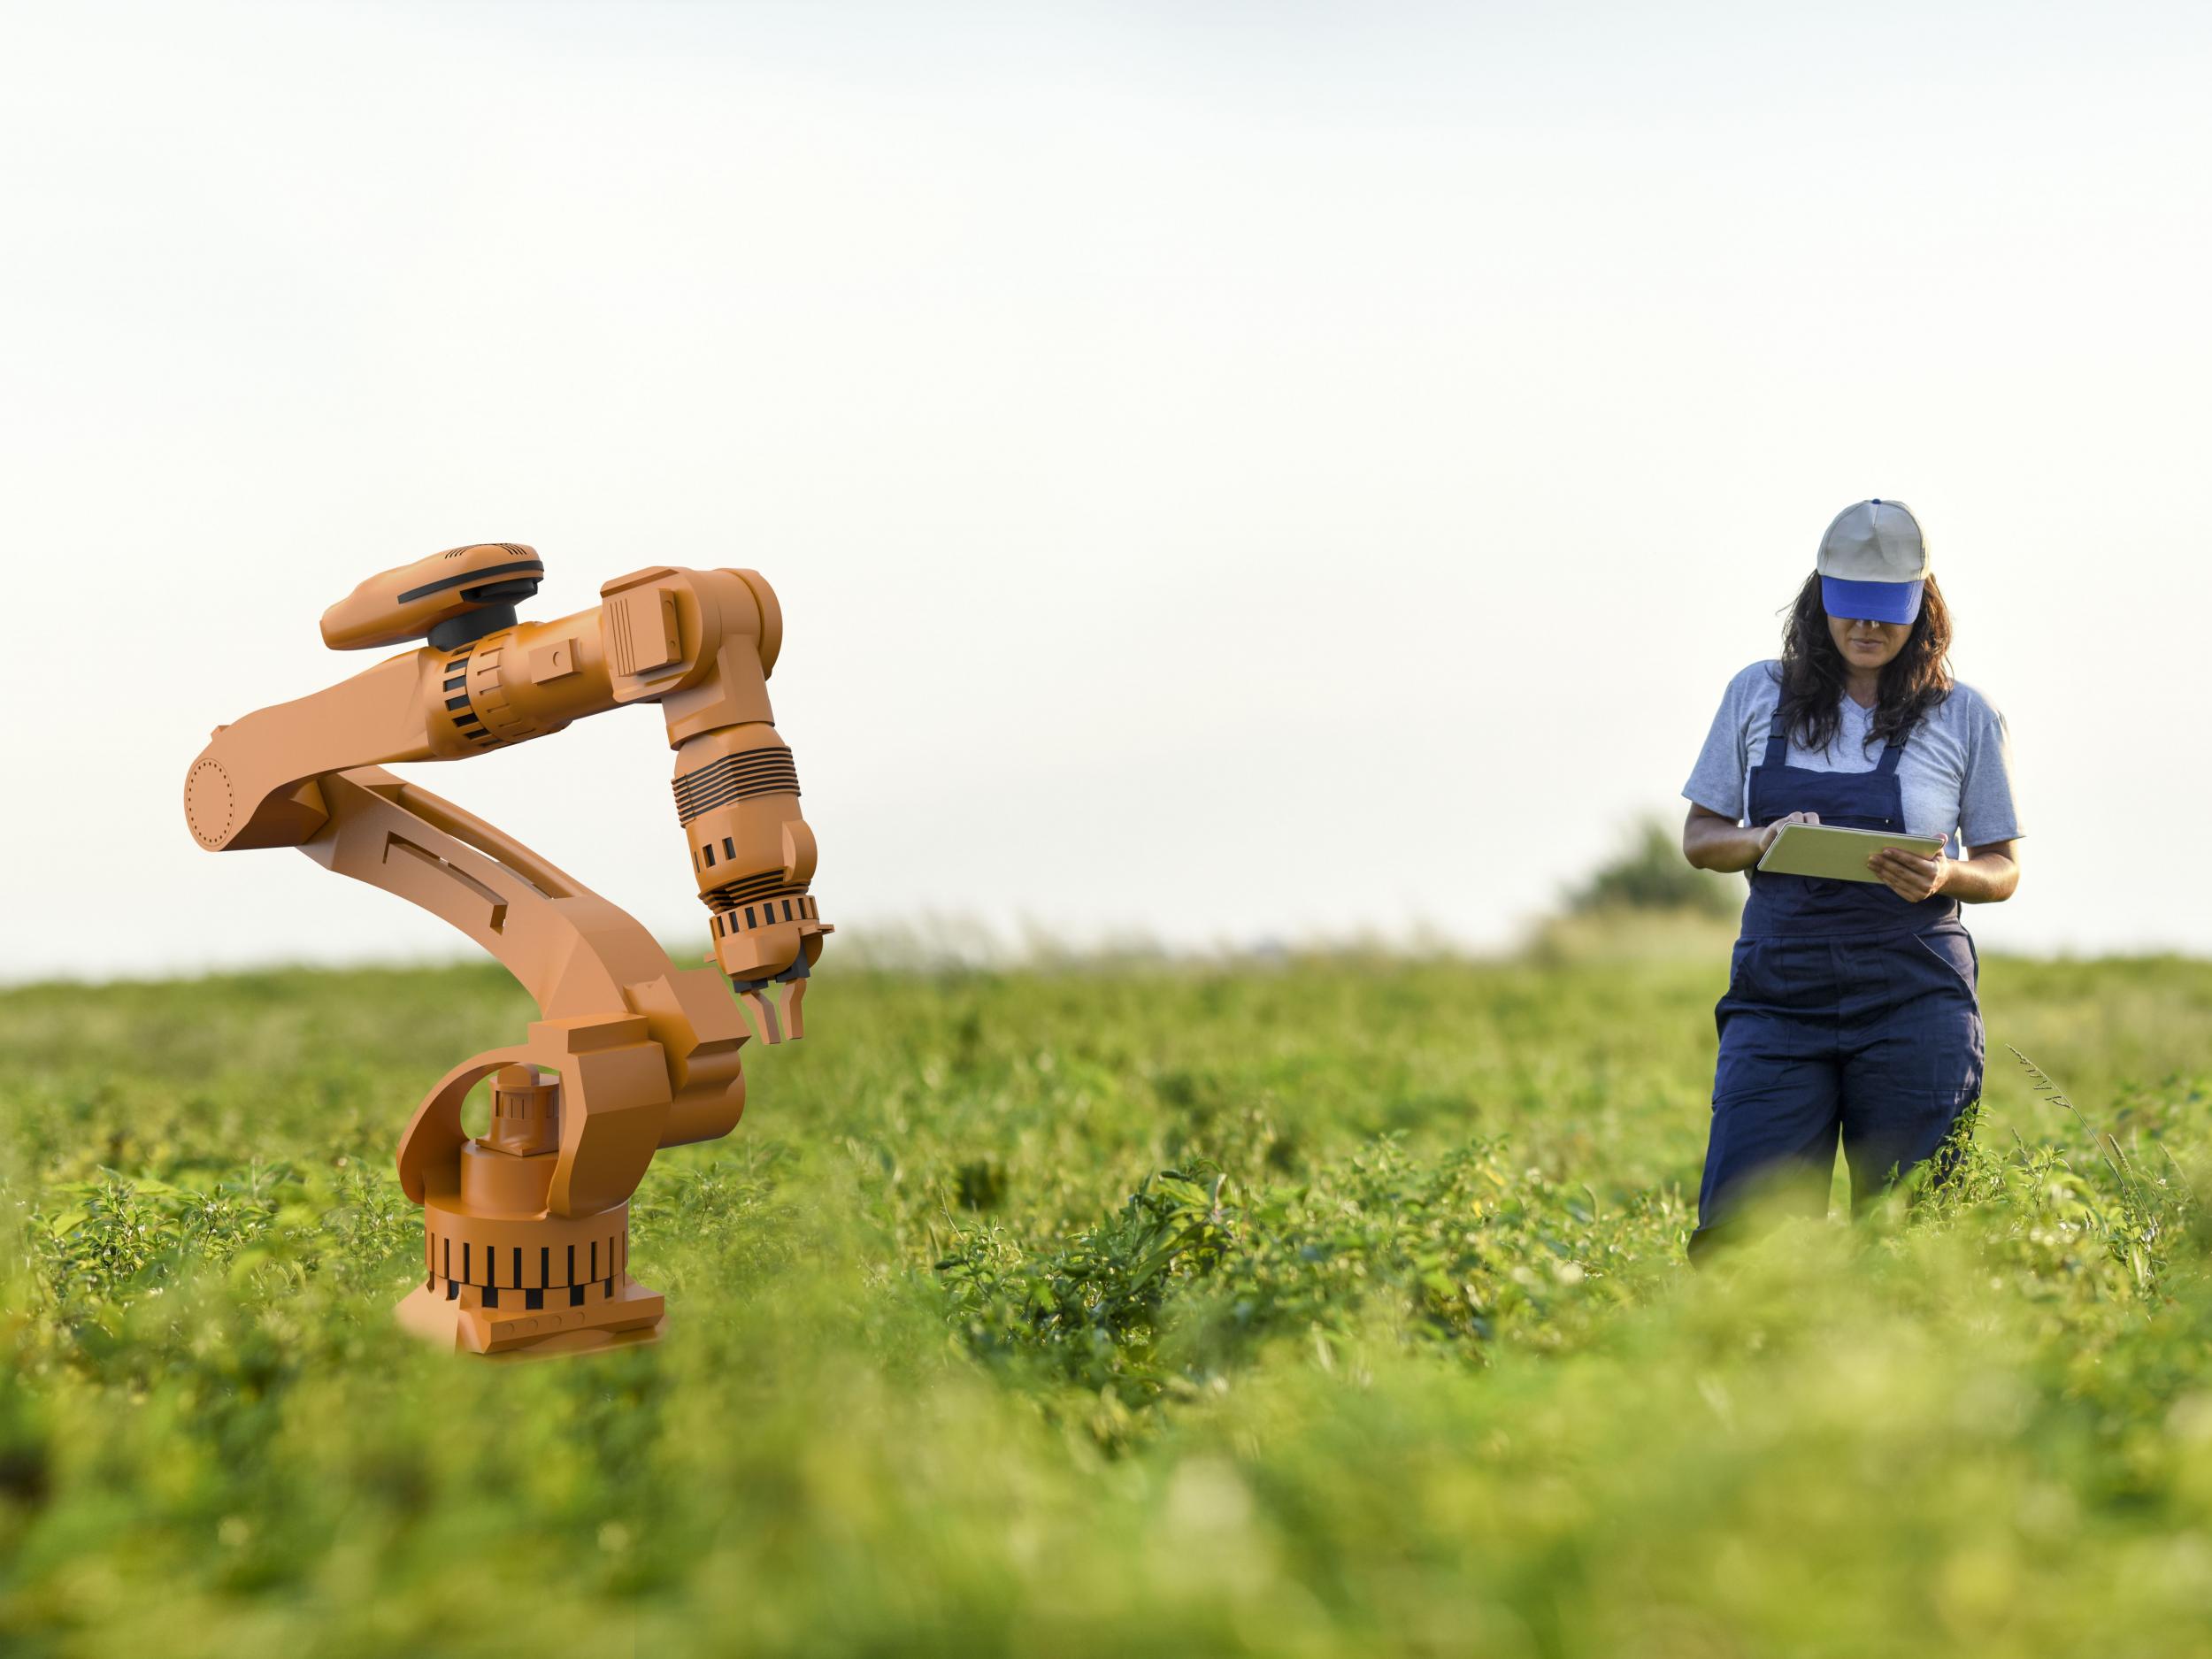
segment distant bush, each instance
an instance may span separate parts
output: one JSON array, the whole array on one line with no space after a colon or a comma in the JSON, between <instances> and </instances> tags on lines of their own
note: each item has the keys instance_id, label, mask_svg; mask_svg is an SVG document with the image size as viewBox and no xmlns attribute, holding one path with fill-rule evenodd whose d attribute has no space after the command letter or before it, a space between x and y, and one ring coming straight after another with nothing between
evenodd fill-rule
<instances>
[{"instance_id":1,"label":"distant bush","mask_svg":"<svg viewBox=\"0 0 2212 1659\"><path fill-rule=\"evenodd\" d=\"M1656 818L1644 818L1631 830L1628 846L1567 896L1568 912L1578 915L1607 910L1686 911L1714 917L1734 916L1741 907L1744 890L1732 878L1694 868L1685 860L1678 835Z\"/></svg>"}]
</instances>

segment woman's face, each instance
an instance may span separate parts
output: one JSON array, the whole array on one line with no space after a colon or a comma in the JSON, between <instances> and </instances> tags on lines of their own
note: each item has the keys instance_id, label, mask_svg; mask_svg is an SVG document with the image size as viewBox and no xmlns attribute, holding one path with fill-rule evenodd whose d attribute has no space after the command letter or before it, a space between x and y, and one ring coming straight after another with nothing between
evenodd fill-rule
<instances>
[{"instance_id":1,"label":"woman's face","mask_svg":"<svg viewBox=\"0 0 2212 1659\"><path fill-rule=\"evenodd\" d=\"M1827 618L1831 636L1848 668L1856 671L1876 672L1887 664L1899 654L1911 632L1912 625L1831 617Z\"/></svg>"}]
</instances>

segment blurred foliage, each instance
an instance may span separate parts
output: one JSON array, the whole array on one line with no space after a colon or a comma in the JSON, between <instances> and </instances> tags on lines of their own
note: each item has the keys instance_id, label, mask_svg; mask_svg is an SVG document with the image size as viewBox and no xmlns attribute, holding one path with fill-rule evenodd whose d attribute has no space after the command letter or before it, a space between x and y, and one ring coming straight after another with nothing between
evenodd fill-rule
<instances>
[{"instance_id":1,"label":"blurred foliage","mask_svg":"<svg viewBox=\"0 0 2212 1659\"><path fill-rule=\"evenodd\" d=\"M456 1058L511 1038L531 1010L495 969L303 973L0 992L0 1193L14 1245L0 1261L0 1649L12 1655L670 1653L1766 1655L2181 1653L2212 1612L2212 1223L2194 1194L2211 1140L2212 964L2170 959L1984 964L1993 1061L1980 1133L1954 1188L1901 1194L1859 1224L1796 1225L1707 1275L1681 1265L1705 1126L1724 949L1490 964L1372 958L896 975L824 966L803 1046L749 1056L751 1109L726 1141L662 1154L639 1194L634 1262L673 1314L664 1343L582 1360L488 1366L417 1348L390 1325L420 1236L388 1160L417 1094Z\"/></svg>"},{"instance_id":2,"label":"blurred foliage","mask_svg":"<svg viewBox=\"0 0 2212 1659\"><path fill-rule=\"evenodd\" d=\"M1747 891L1742 879L1701 870L1689 864L1683 854L1680 831L1655 818L1645 818L1632 828L1622 849L1566 897L1569 914L1617 910L1687 911L1701 915L1734 918L1741 910Z\"/></svg>"}]
</instances>

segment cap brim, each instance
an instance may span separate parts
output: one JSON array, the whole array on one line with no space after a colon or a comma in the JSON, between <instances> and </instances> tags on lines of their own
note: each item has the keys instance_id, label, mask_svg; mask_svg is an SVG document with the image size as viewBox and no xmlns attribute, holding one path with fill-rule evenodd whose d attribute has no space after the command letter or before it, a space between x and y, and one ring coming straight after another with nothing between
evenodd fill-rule
<instances>
[{"instance_id":1,"label":"cap brim","mask_svg":"<svg viewBox=\"0 0 2212 1659\"><path fill-rule=\"evenodd\" d=\"M1923 585L1922 580L1897 581L1854 580L1824 575L1822 581L1824 608L1831 617L1908 625L1916 618L1921 606Z\"/></svg>"}]
</instances>

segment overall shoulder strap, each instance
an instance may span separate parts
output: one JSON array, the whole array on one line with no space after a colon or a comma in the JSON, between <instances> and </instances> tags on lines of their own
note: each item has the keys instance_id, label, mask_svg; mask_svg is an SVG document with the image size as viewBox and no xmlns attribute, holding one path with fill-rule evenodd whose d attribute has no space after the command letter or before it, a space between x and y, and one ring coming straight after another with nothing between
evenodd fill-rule
<instances>
[{"instance_id":1,"label":"overall shoulder strap","mask_svg":"<svg viewBox=\"0 0 2212 1659\"><path fill-rule=\"evenodd\" d=\"M1909 732L1899 732L1886 746L1879 760L1876 770L1878 774L1886 776L1895 772L1907 743Z\"/></svg>"},{"instance_id":2,"label":"overall shoulder strap","mask_svg":"<svg viewBox=\"0 0 2212 1659\"><path fill-rule=\"evenodd\" d=\"M1762 764L1779 768L1787 764L1787 732L1782 706L1778 699L1777 708L1770 724L1767 746Z\"/></svg>"}]
</instances>

